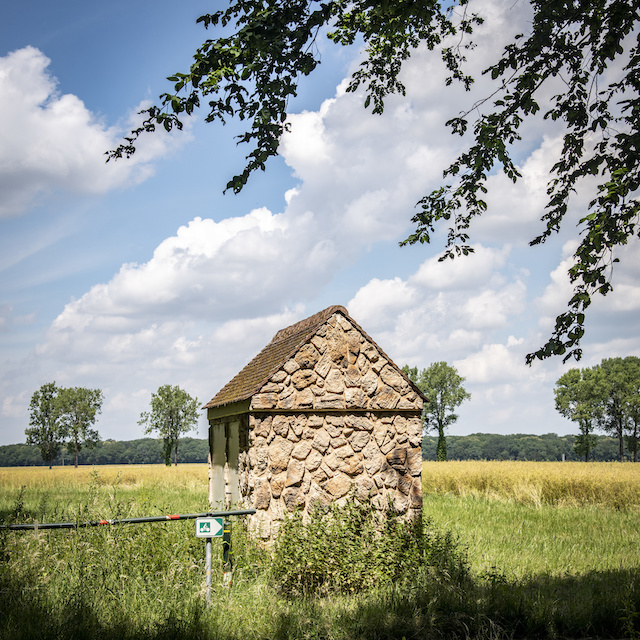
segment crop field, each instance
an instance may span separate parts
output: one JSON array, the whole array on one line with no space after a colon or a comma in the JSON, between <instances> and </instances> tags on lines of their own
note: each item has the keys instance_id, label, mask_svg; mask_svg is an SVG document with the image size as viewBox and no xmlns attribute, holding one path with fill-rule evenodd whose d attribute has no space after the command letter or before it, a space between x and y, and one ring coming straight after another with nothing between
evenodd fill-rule
<instances>
[{"instance_id":1,"label":"crop field","mask_svg":"<svg viewBox=\"0 0 640 640\"><path fill-rule=\"evenodd\" d=\"M0 638L134 638L273 639L325 638L333 640L435 638L638 638L640 627L640 465L611 463L429 462L423 464L424 526L417 532L399 525L371 533L365 509L333 513L340 526L329 526L326 516L305 525L294 519L274 548L265 549L249 538L240 519L234 521L234 581L232 589L222 586L220 546L214 540L214 584L211 604L204 599L204 541L195 538L192 521L113 526L55 531L0 531ZM186 464L168 468L160 465L106 467L0 468L0 518L4 523L80 521L112 518L200 512L207 510L207 466Z\"/></svg>"}]
</instances>

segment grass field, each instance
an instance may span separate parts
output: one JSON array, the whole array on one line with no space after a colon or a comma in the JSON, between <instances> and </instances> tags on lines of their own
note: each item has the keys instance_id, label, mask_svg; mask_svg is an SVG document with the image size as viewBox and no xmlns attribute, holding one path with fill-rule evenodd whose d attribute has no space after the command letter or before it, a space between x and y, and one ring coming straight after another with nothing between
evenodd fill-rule
<instances>
[{"instance_id":1,"label":"grass field","mask_svg":"<svg viewBox=\"0 0 640 640\"><path fill-rule=\"evenodd\" d=\"M511 578L521 578L528 575L577 575L597 571L640 568L640 465L611 463L482 462L451 461L446 463L424 462L423 469L424 513L438 525L455 531L467 547L473 568L478 574L498 571Z\"/></svg>"},{"instance_id":2,"label":"grass field","mask_svg":"<svg viewBox=\"0 0 640 640\"><path fill-rule=\"evenodd\" d=\"M241 525L234 528L236 571L232 591L221 586L220 558L216 556L213 601L209 607L204 602L204 544L194 537L192 521L62 531L0 532L0 638L164 638L277 639L324 638L338 640L381 638L537 638L640 637L640 464L568 463L447 462L423 465L424 512L438 534L432 556L466 555L469 571L418 571L419 567L406 567L408 580L350 595L289 597L278 591L272 569L274 559L244 536ZM176 468L150 465L134 467L0 469L0 516L4 522L64 521L206 511L207 465L181 465ZM352 541L333 538L320 547L324 554L340 548L347 555ZM458 551L441 544L447 530L458 540Z\"/></svg>"}]
</instances>

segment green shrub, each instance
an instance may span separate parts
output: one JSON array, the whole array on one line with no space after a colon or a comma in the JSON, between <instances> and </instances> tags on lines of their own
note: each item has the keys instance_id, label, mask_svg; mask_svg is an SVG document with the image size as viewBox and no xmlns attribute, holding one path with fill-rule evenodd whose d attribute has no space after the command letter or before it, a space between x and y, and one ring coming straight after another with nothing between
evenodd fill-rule
<instances>
[{"instance_id":1,"label":"green shrub","mask_svg":"<svg viewBox=\"0 0 640 640\"><path fill-rule=\"evenodd\" d=\"M414 585L426 581L460 581L467 577L467 565L465 556L451 535L437 531L429 521L416 520L405 522L390 510L383 517L367 503L350 502L343 506L332 506L328 510L316 509L305 517L300 513L295 513L286 519L279 533L273 550L272 577L278 592L289 597L304 595L352 594L376 589L391 584Z\"/></svg>"}]
</instances>

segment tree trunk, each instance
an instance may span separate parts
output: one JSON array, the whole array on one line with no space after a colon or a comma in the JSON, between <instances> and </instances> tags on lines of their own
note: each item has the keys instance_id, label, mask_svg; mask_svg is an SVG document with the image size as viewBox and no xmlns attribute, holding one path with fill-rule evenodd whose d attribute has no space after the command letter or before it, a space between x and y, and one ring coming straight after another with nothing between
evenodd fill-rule
<instances>
[{"instance_id":1,"label":"tree trunk","mask_svg":"<svg viewBox=\"0 0 640 640\"><path fill-rule=\"evenodd\" d=\"M621 420L618 428L619 446L619 450L620 462L624 462L624 450L623 441L624 443L623 430L622 422Z\"/></svg>"},{"instance_id":2,"label":"tree trunk","mask_svg":"<svg viewBox=\"0 0 640 640\"><path fill-rule=\"evenodd\" d=\"M79 447L77 439L74 444L75 444L75 468L78 468L78 455Z\"/></svg>"},{"instance_id":3,"label":"tree trunk","mask_svg":"<svg viewBox=\"0 0 640 640\"><path fill-rule=\"evenodd\" d=\"M447 461L447 454L446 439L443 431L440 430L437 443L436 458L437 461Z\"/></svg>"}]
</instances>

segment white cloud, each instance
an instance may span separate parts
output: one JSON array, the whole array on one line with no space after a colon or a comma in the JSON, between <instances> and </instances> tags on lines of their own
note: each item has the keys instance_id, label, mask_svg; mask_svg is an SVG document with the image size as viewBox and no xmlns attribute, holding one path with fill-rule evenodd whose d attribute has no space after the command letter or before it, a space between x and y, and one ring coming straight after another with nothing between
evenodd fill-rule
<instances>
[{"instance_id":1,"label":"white cloud","mask_svg":"<svg viewBox=\"0 0 640 640\"><path fill-rule=\"evenodd\" d=\"M454 364L460 373L469 383L490 383L494 385L498 383L504 384L530 378L532 374L530 370L523 366L523 354L521 348L517 348L522 341L512 339L505 344L484 344L481 350L476 352L461 360L456 360Z\"/></svg>"},{"instance_id":2,"label":"white cloud","mask_svg":"<svg viewBox=\"0 0 640 640\"><path fill-rule=\"evenodd\" d=\"M57 90L57 81L46 71L51 61L35 47L25 47L0 58L0 173L0 218L24 213L41 195L60 191L81 194L100 194L115 188L140 182L149 176L151 171L150 161L166 152L171 137L161 133L152 141L144 141L135 157L128 162L105 163L105 152L118 145L122 132L108 127L86 108L81 99L71 94L60 95Z\"/></svg>"},{"instance_id":3,"label":"white cloud","mask_svg":"<svg viewBox=\"0 0 640 640\"><path fill-rule=\"evenodd\" d=\"M492 250L478 245L476 254L445 265L454 268L452 278L442 270L436 258L426 260L406 281L398 277L386 280L374 279L359 289L348 304L349 311L366 327L370 327L400 360L416 364L417 359L424 364L443 359L459 358L470 351L474 352L498 331L518 317L525 309L526 287L518 271L514 271L507 263L508 249ZM438 287L441 278L442 286Z\"/></svg>"},{"instance_id":4,"label":"white cloud","mask_svg":"<svg viewBox=\"0 0 640 640\"><path fill-rule=\"evenodd\" d=\"M440 261L437 255L425 261L411 278L412 283L437 291L452 290L474 290L482 286L487 286L494 279L505 264L511 248L507 245L498 250L485 247L481 245L474 245L474 253L451 260Z\"/></svg>"},{"instance_id":5,"label":"white cloud","mask_svg":"<svg viewBox=\"0 0 640 640\"><path fill-rule=\"evenodd\" d=\"M203 212L158 244L152 256L141 256L64 306L29 360L42 382L55 378L59 383L103 387L107 398L103 419L111 425L113 437L138 437L133 425L152 391L164 383L179 384L205 402L283 327L317 310L321 300L339 304L332 296L352 297L347 306L355 319L397 363L423 367L438 359L454 363L468 380L473 396L469 430L523 420L521 406L528 406L527 420L537 419L549 430L550 389L559 366L546 364L526 369L523 355L537 347L536 316L530 299L534 278L549 284L537 303L547 325L567 301L566 261L550 273L546 266L528 276L519 249L539 228L549 168L560 141L553 129L545 138L537 127L525 128L520 160L523 177L515 187L501 175L489 178L489 212L470 227L476 250L474 255L440 263L433 254L442 248L442 232L435 233L435 246L397 266L396 241L410 233L415 201L440 184L443 170L466 141L451 135L444 123L492 87L488 77L479 77L473 96L459 87L443 88L444 70L432 55L421 49L404 66L407 97L391 96L382 117L362 111L363 93L346 93L343 82L318 111L291 115L291 131L282 139L281 152L299 183L285 194L286 208L278 214L260 207L244 215L220 219L220 212ZM118 143L121 134L99 122L76 96L61 96L47 71L48 59L30 47L0 59L0 115L12 128L4 132L0 149L0 183L10 183L0 196L3 215L22 210L39 195L54 190L100 193L145 176L149 161L161 154L168 143L164 137L146 136L132 161L104 164L103 152ZM505 37L526 28L528 8L520 3L479 1L477 9L488 16L469 61L475 73L484 68ZM639 305L637 260L630 256L616 271L619 284L611 305L631 314ZM15 414L24 399L16 389L24 380L7 382L3 388L3 417ZM348 269L370 248L365 267L375 266L375 273ZM638 341L630 338L616 347L637 350ZM10 315L0 307L0 319Z\"/></svg>"}]
</instances>

